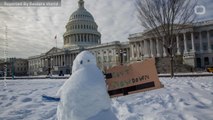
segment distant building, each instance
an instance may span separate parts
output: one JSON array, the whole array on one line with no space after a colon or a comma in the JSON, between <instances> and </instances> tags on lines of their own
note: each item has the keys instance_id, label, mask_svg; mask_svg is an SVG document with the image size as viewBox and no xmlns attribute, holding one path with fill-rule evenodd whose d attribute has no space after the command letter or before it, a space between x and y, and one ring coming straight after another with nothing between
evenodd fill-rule
<instances>
[{"instance_id":1,"label":"distant building","mask_svg":"<svg viewBox=\"0 0 213 120\"><path fill-rule=\"evenodd\" d=\"M5 69L5 65L7 65L7 76L13 76L11 75L18 76L24 76L28 75L28 61L27 59L15 58L9 58L6 63L4 62L0 63L0 69L1 73L4 73Z\"/></svg>"},{"instance_id":2,"label":"distant building","mask_svg":"<svg viewBox=\"0 0 213 120\"><path fill-rule=\"evenodd\" d=\"M71 74L71 70L73 61L78 53L82 51L83 50L88 50L92 52L97 58L98 63L99 67L103 70L116 65L120 64L121 59L120 52L124 52L129 53L128 41L127 43L121 43L118 41L113 42L109 43L101 44L101 34L97 31L98 27L94 20L93 16L84 8L84 2L83 0L79 0L78 5L79 3L79 8L71 15L69 20L66 26L66 31L64 34L64 45L62 49L54 47L46 53L41 54L41 55L29 57L28 62L29 60L29 74L31 75L50 74ZM129 61L128 56L127 56L122 59L123 63Z\"/></svg>"},{"instance_id":3,"label":"distant building","mask_svg":"<svg viewBox=\"0 0 213 120\"><path fill-rule=\"evenodd\" d=\"M105 71L108 68L122 64L127 64L138 61L153 57L156 58L157 67L159 72L168 72L169 68L169 60L168 55L159 40L164 38L155 38L147 34L147 31L141 33L131 34L128 42L121 42L117 41L106 43L101 44L101 35L98 31L98 26L95 22L93 17L84 7L84 0L78 0L79 7L70 17L68 22L66 26L66 31L63 36L64 38L64 44L63 48L58 48L54 47L47 52L36 56L29 57L28 62L29 75L54 74L71 74L73 61L78 53L84 50L89 50L95 55L97 59L97 63L101 70ZM208 65L213 65L213 21L208 21L206 22L196 23L190 27L182 30L182 32L176 35L177 45L177 58L175 66L177 72L181 72L190 71L195 68L203 68Z\"/></svg>"},{"instance_id":4,"label":"distant building","mask_svg":"<svg viewBox=\"0 0 213 120\"><path fill-rule=\"evenodd\" d=\"M181 56L183 60L183 64L189 65L190 66L194 68L204 68L204 67L209 65L213 65L213 21L207 21L203 22L199 22L192 25L187 28L182 30L180 33L176 34L175 33L177 46L176 54L177 56ZM129 38L131 48L131 61L135 61L139 59L143 59L153 57L157 58L168 57L168 55L166 51L163 47L159 40L160 39L162 40L163 38L156 38L151 35L148 35L149 31L145 31L145 32L133 34L130 35Z\"/></svg>"},{"instance_id":5,"label":"distant building","mask_svg":"<svg viewBox=\"0 0 213 120\"><path fill-rule=\"evenodd\" d=\"M24 76L28 75L28 60L26 59L15 59L14 64L14 71L15 69L14 74L16 76Z\"/></svg>"}]
</instances>

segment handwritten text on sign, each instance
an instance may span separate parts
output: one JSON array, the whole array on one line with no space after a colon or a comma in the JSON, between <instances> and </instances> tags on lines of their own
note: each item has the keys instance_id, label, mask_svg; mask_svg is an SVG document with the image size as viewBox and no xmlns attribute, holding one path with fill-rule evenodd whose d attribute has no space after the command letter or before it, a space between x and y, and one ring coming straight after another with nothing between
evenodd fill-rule
<instances>
[{"instance_id":1,"label":"handwritten text on sign","mask_svg":"<svg viewBox=\"0 0 213 120\"><path fill-rule=\"evenodd\" d=\"M112 74L112 78L108 79L107 80L108 90L114 90L122 88L129 87L146 83L150 82L154 82L155 85L153 86L156 88L160 88L161 86L161 84L158 78L158 77L155 65L155 60L153 59L147 59L142 62L138 62L131 64L127 66L118 66L108 69L107 72Z\"/></svg>"}]
</instances>

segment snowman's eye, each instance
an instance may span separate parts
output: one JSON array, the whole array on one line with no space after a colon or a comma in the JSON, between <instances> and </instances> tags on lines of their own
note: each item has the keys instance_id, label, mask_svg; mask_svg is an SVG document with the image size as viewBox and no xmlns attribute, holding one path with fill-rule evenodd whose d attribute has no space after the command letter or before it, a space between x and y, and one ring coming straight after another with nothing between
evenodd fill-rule
<instances>
[{"instance_id":1,"label":"snowman's eye","mask_svg":"<svg viewBox=\"0 0 213 120\"><path fill-rule=\"evenodd\" d=\"M90 62L90 60L86 60L89 62Z\"/></svg>"},{"instance_id":2,"label":"snowman's eye","mask_svg":"<svg viewBox=\"0 0 213 120\"><path fill-rule=\"evenodd\" d=\"M83 61L81 59L80 64L83 64Z\"/></svg>"}]
</instances>

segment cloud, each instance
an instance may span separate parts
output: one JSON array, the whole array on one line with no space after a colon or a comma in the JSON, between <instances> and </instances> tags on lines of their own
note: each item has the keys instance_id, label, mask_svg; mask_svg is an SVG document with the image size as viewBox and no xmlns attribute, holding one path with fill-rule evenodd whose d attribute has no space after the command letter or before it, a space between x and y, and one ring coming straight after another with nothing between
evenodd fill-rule
<instances>
[{"instance_id":1,"label":"cloud","mask_svg":"<svg viewBox=\"0 0 213 120\"><path fill-rule=\"evenodd\" d=\"M77 0L62 0L62 7L22 7L0 7L0 19L1 17L0 26L0 56L3 57L3 48L2 44L4 44L5 33L4 27L6 23L8 27L8 44L9 42L8 51L8 56L13 57L22 57L26 58L30 56L37 55L46 52L54 46L56 46L55 43L54 36L57 35L58 41L58 47L63 48L63 35L65 31L65 26L67 23L71 14L78 8ZM128 41L129 34L140 32L143 30L140 26L140 23L137 18L137 13L135 9L134 2L131 0L85 0L85 7L93 16L98 26L98 30L102 35L102 43L120 40L121 41ZM211 19L212 15L209 11L213 11L211 0L206 1L200 3L205 5L207 8L207 13L198 19Z\"/></svg>"}]
</instances>

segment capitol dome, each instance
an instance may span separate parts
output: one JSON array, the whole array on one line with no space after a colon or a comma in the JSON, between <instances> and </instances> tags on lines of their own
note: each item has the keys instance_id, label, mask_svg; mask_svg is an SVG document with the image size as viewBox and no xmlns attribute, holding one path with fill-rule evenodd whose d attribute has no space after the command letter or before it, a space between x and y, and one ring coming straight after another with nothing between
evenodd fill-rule
<instances>
[{"instance_id":1,"label":"capitol dome","mask_svg":"<svg viewBox=\"0 0 213 120\"><path fill-rule=\"evenodd\" d=\"M93 16L84 8L84 2L83 0L79 0L78 5L79 3L79 8L74 12L72 14L69 19L69 21L66 26L66 31L64 34L64 48L71 48L77 46L85 47L88 46L96 45L101 44L101 42L100 37L101 39L101 34L97 31L98 27L94 20Z\"/></svg>"}]
</instances>

